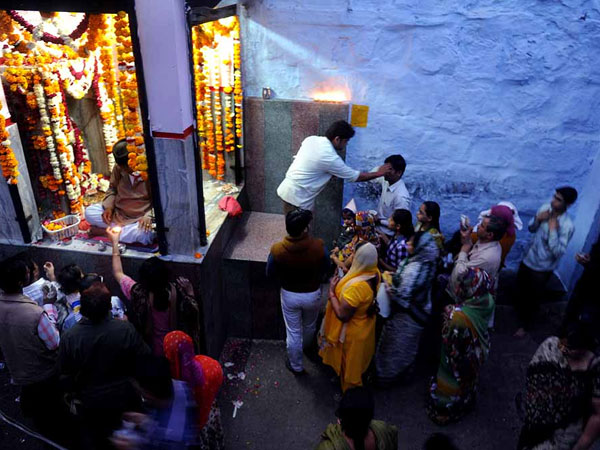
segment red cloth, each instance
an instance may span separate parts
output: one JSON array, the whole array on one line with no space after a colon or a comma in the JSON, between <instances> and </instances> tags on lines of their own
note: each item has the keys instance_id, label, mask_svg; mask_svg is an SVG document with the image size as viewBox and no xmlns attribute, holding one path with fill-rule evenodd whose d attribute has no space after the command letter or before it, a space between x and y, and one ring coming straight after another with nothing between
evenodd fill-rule
<instances>
[{"instance_id":1,"label":"red cloth","mask_svg":"<svg viewBox=\"0 0 600 450\"><path fill-rule=\"evenodd\" d=\"M223 371L218 361L203 355L193 356L193 345L191 337L182 331L173 331L166 335L164 341L165 354L171 365L171 374L173 378L187 382L193 390L194 397L198 408L198 423L201 429L206 425L212 405L223 382Z\"/></svg>"},{"instance_id":2,"label":"red cloth","mask_svg":"<svg viewBox=\"0 0 600 450\"><path fill-rule=\"evenodd\" d=\"M221 210L228 212L229 216L234 217L241 215L243 211L240 204L236 199L231 196L225 196L219 201L218 205Z\"/></svg>"},{"instance_id":3,"label":"red cloth","mask_svg":"<svg viewBox=\"0 0 600 450\"><path fill-rule=\"evenodd\" d=\"M514 216L512 211L509 207L501 205L496 205L491 208L491 215L501 218L506 222L508 226L506 232L508 236L515 236L516 231L514 223Z\"/></svg>"}]
</instances>

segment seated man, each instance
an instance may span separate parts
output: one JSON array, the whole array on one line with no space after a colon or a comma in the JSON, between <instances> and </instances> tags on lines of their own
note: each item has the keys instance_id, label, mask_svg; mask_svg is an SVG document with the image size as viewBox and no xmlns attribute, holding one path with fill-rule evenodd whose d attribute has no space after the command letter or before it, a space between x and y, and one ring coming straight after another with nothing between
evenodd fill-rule
<instances>
[{"instance_id":1,"label":"seated man","mask_svg":"<svg viewBox=\"0 0 600 450\"><path fill-rule=\"evenodd\" d=\"M110 187L102 203L91 205L85 210L85 217L92 227L102 228L101 235L106 227L118 225L122 227L121 236L121 243L139 243L147 245L153 242L155 234L152 230L152 208L149 182L144 180L128 166L128 153L126 141L122 139L113 146L113 153L116 163L111 174Z\"/></svg>"}]
</instances>

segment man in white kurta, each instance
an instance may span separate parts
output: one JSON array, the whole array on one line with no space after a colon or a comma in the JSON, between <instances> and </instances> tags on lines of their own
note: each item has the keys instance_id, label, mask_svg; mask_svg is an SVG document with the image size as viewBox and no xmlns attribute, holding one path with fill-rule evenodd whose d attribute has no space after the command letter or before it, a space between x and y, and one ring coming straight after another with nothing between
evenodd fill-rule
<instances>
[{"instance_id":1,"label":"man in white kurta","mask_svg":"<svg viewBox=\"0 0 600 450\"><path fill-rule=\"evenodd\" d=\"M337 121L332 124L326 132L326 136L310 136L303 141L300 148L288 170L284 179L277 189L277 193L284 203L284 213L296 208L314 210L315 199L324 188L333 175L351 182L367 181L385 175L390 168L387 163L374 172L362 172L348 167L337 152L343 150L354 135L354 129L345 121Z\"/></svg>"}]
</instances>

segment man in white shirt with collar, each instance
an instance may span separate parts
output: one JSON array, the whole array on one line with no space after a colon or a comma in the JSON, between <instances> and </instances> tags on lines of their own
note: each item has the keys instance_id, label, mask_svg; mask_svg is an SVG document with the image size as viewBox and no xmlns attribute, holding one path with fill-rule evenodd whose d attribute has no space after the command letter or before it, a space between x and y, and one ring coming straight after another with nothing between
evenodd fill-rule
<instances>
[{"instance_id":1,"label":"man in white shirt with collar","mask_svg":"<svg viewBox=\"0 0 600 450\"><path fill-rule=\"evenodd\" d=\"M296 208L314 210L315 199L333 176L352 182L368 181L385 175L390 169L390 164L385 164L374 172L362 172L348 167L337 152L344 150L349 140L354 136L355 132L351 125L346 121L340 120L332 124L328 129L325 136L309 136L302 143L300 148L288 170L284 179L277 189L277 193L284 203L284 214Z\"/></svg>"},{"instance_id":2,"label":"man in white shirt with collar","mask_svg":"<svg viewBox=\"0 0 600 450\"><path fill-rule=\"evenodd\" d=\"M378 225L376 230L389 236L394 236L394 231L388 227L388 220L397 209L405 209L410 211L411 197L402 178L406 168L406 163L401 154L388 156L383 163L388 164L392 167L383 177L372 182L381 184L382 190L377 209L377 219Z\"/></svg>"}]
</instances>

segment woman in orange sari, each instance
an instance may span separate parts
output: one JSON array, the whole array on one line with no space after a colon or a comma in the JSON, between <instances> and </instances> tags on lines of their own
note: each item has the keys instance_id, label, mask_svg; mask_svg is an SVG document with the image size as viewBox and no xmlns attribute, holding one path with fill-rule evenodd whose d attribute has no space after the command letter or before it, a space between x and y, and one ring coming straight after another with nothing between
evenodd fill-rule
<instances>
[{"instance_id":1,"label":"woman in orange sari","mask_svg":"<svg viewBox=\"0 0 600 450\"><path fill-rule=\"evenodd\" d=\"M351 387L362 386L362 375L367 370L375 351L375 325L376 315L375 294L379 286L381 278L380 273L377 268L378 258L377 248L372 244L366 242L357 249L349 272L340 280L337 276L332 278L329 293L329 300L327 305L325 317L319 336L320 354L324 363L332 367L340 377L342 392Z\"/></svg>"}]
</instances>

